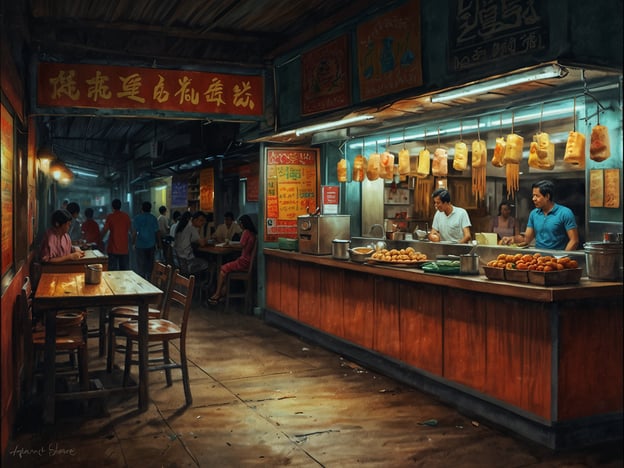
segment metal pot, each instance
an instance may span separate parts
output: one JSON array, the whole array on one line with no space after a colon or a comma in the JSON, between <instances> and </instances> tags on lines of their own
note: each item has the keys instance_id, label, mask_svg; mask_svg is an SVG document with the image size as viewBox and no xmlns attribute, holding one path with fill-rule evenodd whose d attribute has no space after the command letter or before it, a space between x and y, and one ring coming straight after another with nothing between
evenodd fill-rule
<instances>
[{"instance_id":1,"label":"metal pot","mask_svg":"<svg viewBox=\"0 0 624 468\"><path fill-rule=\"evenodd\" d=\"M461 254L460 257L460 272L464 274L475 274L475 275L479 273L479 255L473 254Z\"/></svg>"},{"instance_id":2,"label":"metal pot","mask_svg":"<svg viewBox=\"0 0 624 468\"><path fill-rule=\"evenodd\" d=\"M102 264L90 264L85 266L85 284L99 284L101 281L103 267Z\"/></svg>"},{"instance_id":3,"label":"metal pot","mask_svg":"<svg viewBox=\"0 0 624 468\"><path fill-rule=\"evenodd\" d=\"M334 239L332 242L332 256L334 259L345 260L349 260L349 254L350 240Z\"/></svg>"},{"instance_id":4,"label":"metal pot","mask_svg":"<svg viewBox=\"0 0 624 468\"><path fill-rule=\"evenodd\" d=\"M586 242L584 246L586 257L586 267L588 277L593 280L604 281L623 281L623 273L622 244L609 242Z\"/></svg>"}]
</instances>

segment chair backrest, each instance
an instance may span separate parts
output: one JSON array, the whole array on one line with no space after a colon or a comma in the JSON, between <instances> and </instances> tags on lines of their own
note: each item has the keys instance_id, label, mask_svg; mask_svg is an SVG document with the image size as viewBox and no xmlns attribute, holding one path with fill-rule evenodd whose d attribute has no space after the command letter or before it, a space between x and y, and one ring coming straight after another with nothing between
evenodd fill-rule
<instances>
[{"instance_id":1,"label":"chair backrest","mask_svg":"<svg viewBox=\"0 0 624 468\"><path fill-rule=\"evenodd\" d=\"M172 245L172 239L169 235L162 240L162 245L164 257L164 260L167 265L175 266L174 255L174 249Z\"/></svg>"},{"instance_id":2,"label":"chair backrest","mask_svg":"<svg viewBox=\"0 0 624 468\"><path fill-rule=\"evenodd\" d=\"M253 273L256 263L257 257L257 252L258 242L257 238L254 242L254 246L252 250L249 267L247 271L250 275Z\"/></svg>"},{"instance_id":3,"label":"chair backrest","mask_svg":"<svg viewBox=\"0 0 624 468\"><path fill-rule=\"evenodd\" d=\"M172 249L174 261L174 268L177 268L179 271L179 273L185 276L190 276L190 271L189 264L188 260L179 256L175 248Z\"/></svg>"},{"instance_id":4,"label":"chair backrest","mask_svg":"<svg viewBox=\"0 0 624 468\"><path fill-rule=\"evenodd\" d=\"M153 285L165 292L161 297L158 307L162 311L164 307L167 299L167 293L172 278L173 270L172 265L166 265L161 262L154 262L151 276L150 281Z\"/></svg>"},{"instance_id":5,"label":"chair backrest","mask_svg":"<svg viewBox=\"0 0 624 468\"><path fill-rule=\"evenodd\" d=\"M195 276L193 275L186 277L176 271L173 275L168 292L168 297L163 314L163 318L170 319L170 312L172 307L177 307L182 308L182 314L180 318L179 325L182 331L182 336L184 337L186 333L188 318L192 304L193 296L193 291L195 283Z\"/></svg>"}]
</instances>

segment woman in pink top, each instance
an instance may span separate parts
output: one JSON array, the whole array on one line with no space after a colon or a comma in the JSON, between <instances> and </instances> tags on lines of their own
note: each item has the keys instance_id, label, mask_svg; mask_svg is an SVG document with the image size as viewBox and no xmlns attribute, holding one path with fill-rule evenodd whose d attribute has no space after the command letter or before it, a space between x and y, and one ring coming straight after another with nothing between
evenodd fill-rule
<instances>
[{"instance_id":1,"label":"woman in pink top","mask_svg":"<svg viewBox=\"0 0 624 468\"><path fill-rule=\"evenodd\" d=\"M252 257L257 240L257 232L254 223L248 215L242 215L238 222L243 231L240 242L242 249L241 255L236 259L221 266L217 281L216 291L214 295L209 299L209 303L213 305L223 301L225 295L226 279L228 274L233 271L246 271L250 266L252 261Z\"/></svg>"},{"instance_id":2,"label":"woman in pink top","mask_svg":"<svg viewBox=\"0 0 624 468\"><path fill-rule=\"evenodd\" d=\"M74 217L66 210L56 210L52 216L52 226L46 232L41 244L40 253L40 259L44 262L61 262L69 260L78 260L84 256L84 252L77 246L73 246L71 239L68 233Z\"/></svg>"}]
</instances>

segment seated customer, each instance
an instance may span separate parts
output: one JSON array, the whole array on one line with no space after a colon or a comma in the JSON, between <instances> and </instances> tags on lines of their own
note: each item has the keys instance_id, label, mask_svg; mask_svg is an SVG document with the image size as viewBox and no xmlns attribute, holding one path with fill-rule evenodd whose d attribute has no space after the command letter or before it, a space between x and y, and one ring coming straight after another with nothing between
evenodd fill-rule
<instances>
[{"instance_id":1,"label":"seated customer","mask_svg":"<svg viewBox=\"0 0 624 468\"><path fill-rule=\"evenodd\" d=\"M236 259L222 265L218 275L216 291L214 295L209 299L209 303L214 305L223 300L225 295L226 281L227 276L230 272L237 271L246 271L251 264L253 251L257 240L257 230L251 219L248 215L242 215L239 220L241 226L243 230L240 242L242 249L241 255Z\"/></svg>"},{"instance_id":2,"label":"seated customer","mask_svg":"<svg viewBox=\"0 0 624 468\"><path fill-rule=\"evenodd\" d=\"M201 211L193 213L186 212L181 216L176 229L174 240L174 250L179 260L185 262L188 271L185 273L193 274L207 270L211 264L206 260L195 256L193 250L194 245L206 246L206 239L200 237L199 230L206 222L206 215ZM178 266L183 270L183 265Z\"/></svg>"},{"instance_id":3,"label":"seated customer","mask_svg":"<svg viewBox=\"0 0 624 468\"><path fill-rule=\"evenodd\" d=\"M226 212L224 215L224 223L219 225L214 233L211 237L219 243L232 240L238 240L242 232L241 228L238 224L234 222L234 216L232 212Z\"/></svg>"},{"instance_id":4,"label":"seated customer","mask_svg":"<svg viewBox=\"0 0 624 468\"><path fill-rule=\"evenodd\" d=\"M508 201L502 201L499 205L498 214L492 218L490 230L498 235L498 242L500 245L502 237L510 236L517 237L519 234L519 224L515 218L511 216L512 210L512 204Z\"/></svg>"},{"instance_id":5,"label":"seated customer","mask_svg":"<svg viewBox=\"0 0 624 468\"><path fill-rule=\"evenodd\" d=\"M72 260L78 260L84 256L84 252L77 246L73 245L70 237L68 233L74 218L67 210L56 210L52 215L52 225L46 232L42 241L40 251L40 258L42 262L50 262L54 263Z\"/></svg>"}]
</instances>

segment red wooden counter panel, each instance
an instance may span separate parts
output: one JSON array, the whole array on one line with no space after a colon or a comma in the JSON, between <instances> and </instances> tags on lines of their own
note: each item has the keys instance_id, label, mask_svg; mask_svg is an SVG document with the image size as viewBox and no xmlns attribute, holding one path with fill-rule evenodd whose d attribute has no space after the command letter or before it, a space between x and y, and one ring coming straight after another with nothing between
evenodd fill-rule
<instances>
[{"instance_id":1,"label":"red wooden counter panel","mask_svg":"<svg viewBox=\"0 0 624 468\"><path fill-rule=\"evenodd\" d=\"M547 421L564 421L600 414L621 413L623 409L623 343L622 296L613 295L614 286L585 281L575 288L545 288L541 291L532 286L507 284L496 287L497 283L475 277L451 277L375 267L298 254L271 254L267 255L266 303L268 307L312 327L392 358L521 409ZM576 300L561 300L565 289ZM596 291L597 297L591 298L590 290Z\"/></svg>"}]
</instances>

